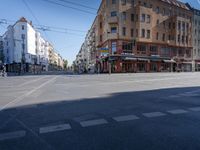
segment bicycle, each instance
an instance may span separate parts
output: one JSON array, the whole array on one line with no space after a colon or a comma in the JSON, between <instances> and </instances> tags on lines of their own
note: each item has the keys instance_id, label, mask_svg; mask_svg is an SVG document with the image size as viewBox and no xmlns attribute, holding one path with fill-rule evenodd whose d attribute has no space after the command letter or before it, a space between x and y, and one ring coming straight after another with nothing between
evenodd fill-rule
<instances>
[{"instance_id":1,"label":"bicycle","mask_svg":"<svg viewBox=\"0 0 200 150\"><path fill-rule=\"evenodd\" d=\"M7 77L7 73L5 71L1 70L0 73L0 77Z\"/></svg>"}]
</instances>

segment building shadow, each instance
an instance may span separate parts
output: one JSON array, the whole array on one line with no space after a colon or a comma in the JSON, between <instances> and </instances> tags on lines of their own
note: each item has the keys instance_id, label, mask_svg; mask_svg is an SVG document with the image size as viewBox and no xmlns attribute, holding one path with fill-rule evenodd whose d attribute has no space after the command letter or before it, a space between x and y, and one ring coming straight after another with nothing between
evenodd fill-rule
<instances>
[{"instance_id":1,"label":"building shadow","mask_svg":"<svg viewBox=\"0 0 200 150\"><path fill-rule=\"evenodd\" d=\"M143 91L115 93L105 97L83 99L77 100L56 100L52 102L42 103L9 108L0 112L0 133L12 132L16 130L29 130L40 136L39 133L39 128L61 124L70 124L73 129L68 132L64 132L64 134L69 134L70 138L65 136L65 140L60 137L63 133L59 132L52 135L55 139L51 139L47 134L43 138L51 143L55 149L63 149L67 146L73 150L77 149L78 150L95 149L99 150L103 148L104 150L113 149L117 150L122 148L126 142L130 149L135 147L129 143L129 136L124 139L125 131L131 127L126 124L122 127L111 118L118 116L129 115L135 115L141 118L143 113L156 112L161 112L165 113L169 110L178 109L182 109L187 110L192 107L200 107L200 87L188 87L186 88L173 88ZM80 122L90 120L101 119L101 118L105 119L111 124L108 129L114 132L112 133L108 132L109 136L103 138L111 138L106 141L102 139L99 139L101 134L101 130L105 132L107 128L104 126L101 128L100 127L89 129L82 130ZM141 135L137 135L139 139L144 138L149 142L148 139L143 132L143 125L146 131L147 122L140 121L141 124L138 123L130 125L134 127L131 131L135 129L138 134L137 129L140 129ZM178 128L181 123L178 119L176 123L168 120L164 120L159 122L166 127L167 123L171 126L172 123L178 125L169 128L174 129ZM22 146L29 149L35 149L34 145L38 142L33 140L33 143L30 142ZM11 148L8 142L0 142L0 147L7 148ZM169 148L171 148L163 142L159 143L150 143L159 145L162 150L162 146ZM14 146L21 146L22 143L27 142L27 138L19 142ZM155 125L160 123L155 121L150 125L153 130ZM180 143L178 139L177 144L182 144L181 148L187 144L192 144L190 143ZM120 135L123 139L115 139ZM138 146L144 147L140 141ZM22 122L24 126L21 126L18 121ZM60 141L54 142L57 137ZM149 147L150 150L156 147ZM120 130L120 132L115 131L116 129ZM178 137L183 135L177 134ZM119 145L120 140L122 145ZM81 144L82 140L85 141ZM119 125L120 129L118 129ZM103 127L105 127L104 131ZM127 130L126 134L128 134ZM114 136L110 134L116 135Z\"/></svg>"}]
</instances>

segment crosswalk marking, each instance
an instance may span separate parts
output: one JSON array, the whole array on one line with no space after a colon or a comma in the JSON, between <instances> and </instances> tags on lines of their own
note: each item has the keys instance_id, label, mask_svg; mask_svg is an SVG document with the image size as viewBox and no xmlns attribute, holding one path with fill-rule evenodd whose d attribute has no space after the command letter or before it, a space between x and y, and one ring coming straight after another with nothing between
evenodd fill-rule
<instances>
[{"instance_id":1,"label":"crosswalk marking","mask_svg":"<svg viewBox=\"0 0 200 150\"><path fill-rule=\"evenodd\" d=\"M126 115L128 116L123 116L113 117L114 120L118 122L128 121L133 120L139 119L140 118L134 115Z\"/></svg>"},{"instance_id":2,"label":"crosswalk marking","mask_svg":"<svg viewBox=\"0 0 200 150\"><path fill-rule=\"evenodd\" d=\"M188 111L181 109L173 109L175 110L171 110L167 111L168 113L175 114L183 114L188 112Z\"/></svg>"},{"instance_id":3,"label":"crosswalk marking","mask_svg":"<svg viewBox=\"0 0 200 150\"><path fill-rule=\"evenodd\" d=\"M143 113L144 116L150 118L163 116L167 115L161 112L151 112L149 113Z\"/></svg>"},{"instance_id":4,"label":"crosswalk marking","mask_svg":"<svg viewBox=\"0 0 200 150\"><path fill-rule=\"evenodd\" d=\"M26 135L26 131L22 130L21 131L17 131L13 132L5 133L0 134L0 141L11 139L14 139L24 137Z\"/></svg>"},{"instance_id":5,"label":"crosswalk marking","mask_svg":"<svg viewBox=\"0 0 200 150\"><path fill-rule=\"evenodd\" d=\"M80 123L82 127L86 127L100 125L107 124L108 122L104 119L98 119L94 120L84 121L80 122Z\"/></svg>"},{"instance_id":6,"label":"crosswalk marking","mask_svg":"<svg viewBox=\"0 0 200 150\"><path fill-rule=\"evenodd\" d=\"M57 131L70 130L71 128L72 127L68 124L62 124L58 125L45 127L41 127L39 130L39 133L42 133L40 134L45 133L56 132Z\"/></svg>"},{"instance_id":7,"label":"crosswalk marking","mask_svg":"<svg viewBox=\"0 0 200 150\"><path fill-rule=\"evenodd\" d=\"M200 107L193 107L189 108L189 110L194 111L200 111Z\"/></svg>"}]
</instances>

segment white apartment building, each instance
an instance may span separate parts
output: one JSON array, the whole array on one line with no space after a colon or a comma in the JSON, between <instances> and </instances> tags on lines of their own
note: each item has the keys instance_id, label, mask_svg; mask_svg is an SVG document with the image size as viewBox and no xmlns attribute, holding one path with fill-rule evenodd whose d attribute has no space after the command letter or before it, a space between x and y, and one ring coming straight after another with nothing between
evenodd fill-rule
<instances>
[{"instance_id":1,"label":"white apartment building","mask_svg":"<svg viewBox=\"0 0 200 150\"><path fill-rule=\"evenodd\" d=\"M49 52L51 48L52 50L52 45L46 40L41 36L40 32L39 32L33 27L32 22L28 22L24 17L22 17L13 25L8 26L7 30L2 37L3 45L4 45L3 49L3 53L5 57L4 59L4 63L6 63L8 67L8 71L14 71L19 70L20 66L23 64L26 69L26 71L31 71L29 70L33 68L32 66L36 65L41 67L43 71L48 71L49 65L50 56ZM58 57L57 55L56 61L57 59L57 65L58 63ZM52 53L56 53L53 50Z\"/></svg>"},{"instance_id":2,"label":"white apartment building","mask_svg":"<svg viewBox=\"0 0 200 150\"><path fill-rule=\"evenodd\" d=\"M33 63L34 59L34 56L36 56L36 48L35 43L36 39L35 34L36 33L31 23L28 23L26 19L25 18L21 18L20 20L16 22L13 26L8 26L8 29L3 36L4 46L5 63L8 64L16 63L20 63L23 58L26 63ZM23 55L24 57L24 58L22 57Z\"/></svg>"}]
</instances>

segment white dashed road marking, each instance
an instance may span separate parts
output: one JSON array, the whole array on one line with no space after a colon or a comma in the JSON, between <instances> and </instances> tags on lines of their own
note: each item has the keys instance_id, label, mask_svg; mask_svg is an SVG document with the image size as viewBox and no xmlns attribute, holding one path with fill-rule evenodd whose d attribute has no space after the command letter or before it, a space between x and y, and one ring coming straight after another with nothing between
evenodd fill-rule
<instances>
[{"instance_id":1,"label":"white dashed road marking","mask_svg":"<svg viewBox=\"0 0 200 150\"><path fill-rule=\"evenodd\" d=\"M14 139L24 137L26 135L26 131L22 130L20 131L18 131L6 133L0 134L0 141L11 139Z\"/></svg>"},{"instance_id":2,"label":"white dashed road marking","mask_svg":"<svg viewBox=\"0 0 200 150\"><path fill-rule=\"evenodd\" d=\"M39 129L39 133L43 134L44 133L56 132L57 131L70 130L71 128L72 127L68 124L60 124L62 125L50 126L46 127L42 127Z\"/></svg>"},{"instance_id":3,"label":"white dashed road marking","mask_svg":"<svg viewBox=\"0 0 200 150\"><path fill-rule=\"evenodd\" d=\"M200 107L191 107L193 108L189 108L189 110L194 111L200 111Z\"/></svg>"},{"instance_id":4,"label":"white dashed road marking","mask_svg":"<svg viewBox=\"0 0 200 150\"><path fill-rule=\"evenodd\" d=\"M167 115L161 112L151 112L149 113L143 113L144 116L150 118L163 116Z\"/></svg>"},{"instance_id":5,"label":"white dashed road marking","mask_svg":"<svg viewBox=\"0 0 200 150\"><path fill-rule=\"evenodd\" d=\"M168 113L175 114L183 114L188 112L188 111L181 109L174 109L176 110L171 110L167 111Z\"/></svg>"},{"instance_id":6,"label":"white dashed road marking","mask_svg":"<svg viewBox=\"0 0 200 150\"><path fill-rule=\"evenodd\" d=\"M126 115L128 116L123 116L113 117L114 120L118 122L129 121L138 119L140 118L134 115Z\"/></svg>"},{"instance_id":7,"label":"white dashed road marking","mask_svg":"<svg viewBox=\"0 0 200 150\"><path fill-rule=\"evenodd\" d=\"M108 122L104 119L98 119L94 120L84 121L80 122L80 123L82 127L86 127L100 125L107 124Z\"/></svg>"}]
</instances>

